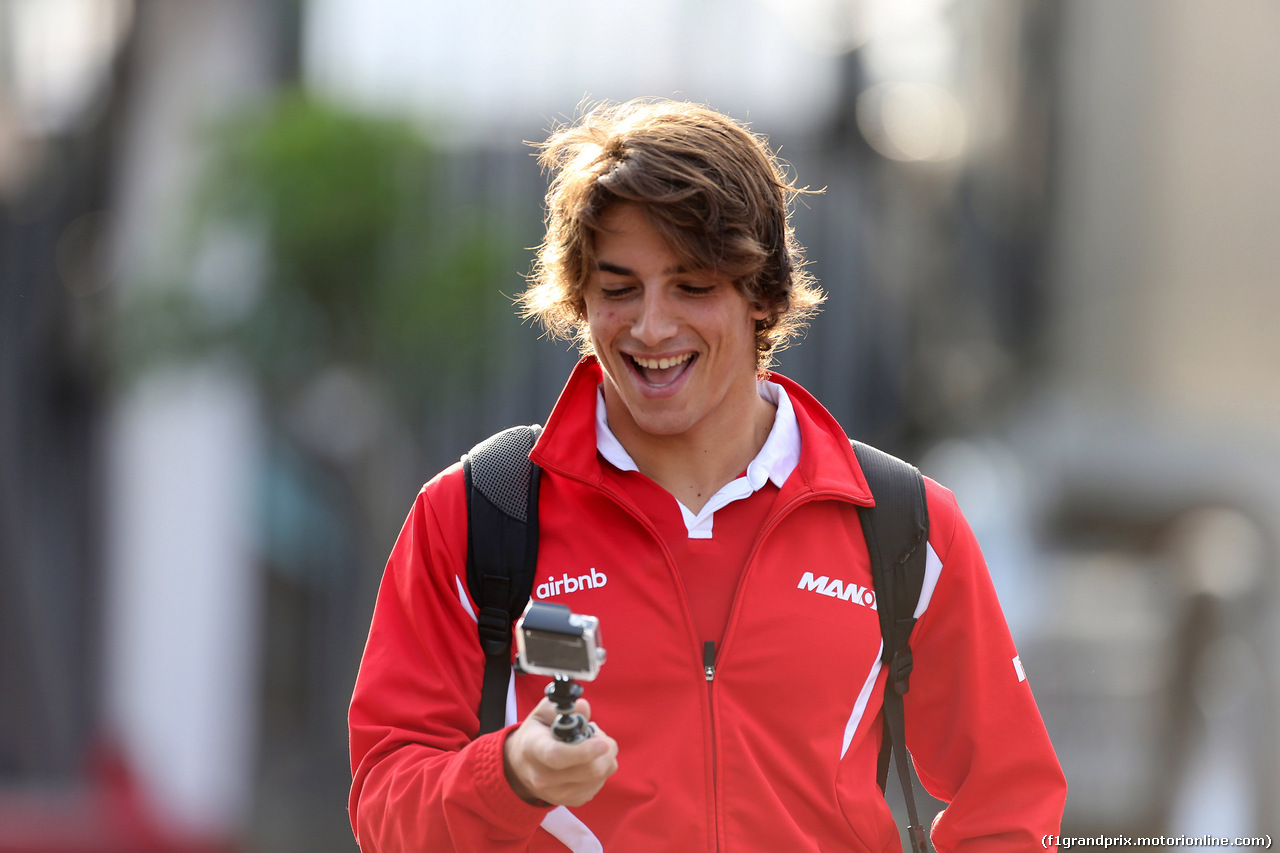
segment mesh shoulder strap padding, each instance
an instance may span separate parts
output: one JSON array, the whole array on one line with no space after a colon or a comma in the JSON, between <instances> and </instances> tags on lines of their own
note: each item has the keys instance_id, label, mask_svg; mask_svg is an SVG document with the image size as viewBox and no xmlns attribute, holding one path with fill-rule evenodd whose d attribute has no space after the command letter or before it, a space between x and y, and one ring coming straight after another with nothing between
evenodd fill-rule
<instances>
[{"instance_id":1,"label":"mesh shoulder strap padding","mask_svg":"<svg viewBox=\"0 0 1280 853\"><path fill-rule=\"evenodd\" d=\"M855 440L852 445L876 503L874 507L859 507L859 515L869 553L883 644L882 661L887 669L884 703L885 732L878 768L878 781L883 791L886 782L891 747L908 809L910 839L914 853L928 850L925 832L917 816L911 780L913 776L906 751L903 696L908 690L912 663L909 642L924 578L929 524L923 477L914 466Z\"/></svg>"},{"instance_id":2,"label":"mesh shoulder strap padding","mask_svg":"<svg viewBox=\"0 0 1280 853\"><path fill-rule=\"evenodd\" d=\"M472 599L476 603L479 637L486 659L480 711L480 734L501 729L504 723L513 625L530 597L536 565L538 541L537 501L540 470L528 456L542 428L537 425L512 427L476 445L462 458L468 505L467 583Z\"/></svg>"}]
</instances>

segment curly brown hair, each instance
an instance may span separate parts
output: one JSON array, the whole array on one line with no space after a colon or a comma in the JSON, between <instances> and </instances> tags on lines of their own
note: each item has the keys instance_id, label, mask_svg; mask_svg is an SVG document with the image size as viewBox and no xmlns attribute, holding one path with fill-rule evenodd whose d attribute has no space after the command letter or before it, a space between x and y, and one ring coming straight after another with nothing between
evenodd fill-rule
<instances>
[{"instance_id":1,"label":"curly brown hair","mask_svg":"<svg viewBox=\"0 0 1280 853\"><path fill-rule=\"evenodd\" d=\"M765 140L736 121L701 105L685 102L643 99L620 104L604 103L586 111L576 123L558 127L539 148L539 163L554 174L546 198L546 237L539 247L527 289L516 299L523 317L537 319L552 337L576 341L584 353L592 350L586 327L584 289L595 266L593 237L609 207L632 202L644 208L651 225L690 269L704 269L728 276L751 304L770 311L756 328L757 368L767 370L774 355L804 329L825 298L812 275L805 271L803 250L787 220L796 195L810 190L796 187Z\"/></svg>"}]
</instances>

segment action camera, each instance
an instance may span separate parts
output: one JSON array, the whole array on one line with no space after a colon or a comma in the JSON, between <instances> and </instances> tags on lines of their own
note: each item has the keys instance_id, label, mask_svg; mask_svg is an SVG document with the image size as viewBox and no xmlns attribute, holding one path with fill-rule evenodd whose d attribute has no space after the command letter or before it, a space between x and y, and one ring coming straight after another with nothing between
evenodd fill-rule
<instances>
[{"instance_id":1,"label":"action camera","mask_svg":"<svg viewBox=\"0 0 1280 853\"><path fill-rule=\"evenodd\" d=\"M564 680L590 681L595 679L605 658L605 650L599 646L599 620L593 616L573 613L567 606L530 600L517 624L516 639L518 650L518 662L523 671Z\"/></svg>"}]
</instances>

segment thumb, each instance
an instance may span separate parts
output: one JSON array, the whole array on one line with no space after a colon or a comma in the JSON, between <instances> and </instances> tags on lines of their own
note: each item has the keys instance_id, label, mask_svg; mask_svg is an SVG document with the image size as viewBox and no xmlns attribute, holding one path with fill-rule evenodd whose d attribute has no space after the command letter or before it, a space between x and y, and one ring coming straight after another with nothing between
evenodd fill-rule
<instances>
[{"instance_id":1,"label":"thumb","mask_svg":"<svg viewBox=\"0 0 1280 853\"><path fill-rule=\"evenodd\" d=\"M554 704L544 696L530 713L529 717L550 726L559 713ZM581 714L588 721L591 717L591 709L588 701L584 699L578 699L575 705L574 712Z\"/></svg>"}]
</instances>

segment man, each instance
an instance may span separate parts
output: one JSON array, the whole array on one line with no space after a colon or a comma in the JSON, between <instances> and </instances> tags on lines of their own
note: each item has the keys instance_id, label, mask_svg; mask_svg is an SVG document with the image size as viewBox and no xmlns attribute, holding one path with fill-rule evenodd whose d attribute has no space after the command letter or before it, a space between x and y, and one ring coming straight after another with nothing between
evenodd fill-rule
<instances>
[{"instance_id":1,"label":"man","mask_svg":"<svg viewBox=\"0 0 1280 853\"><path fill-rule=\"evenodd\" d=\"M695 105L662 101L600 107L547 140L541 162L555 174L548 196L548 231L522 306L555 334L576 337L587 353L570 378L530 456L542 469L536 596L600 617L610 656L580 709L597 723L597 735L573 746L552 738L544 677L517 675L508 729L476 737L484 660L466 587L466 505L459 465L440 474L421 490L388 563L351 707L352 823L363 851L898 851L898 831L875 781L884 679L869 560L856 509L873 499L843 430L810 394L766 367L822 301L786 219L795 192L762 140L724 116ZM915 666L906 700L906 736L924 786L950 805L933 824L932 839L941 853L1041 849L1041 837L1058 833L1066 785L1026 683L978 546L949 492L930 480L927 490L931 527L926 579L912 641Z\"/></svg>"}]
</instances>

